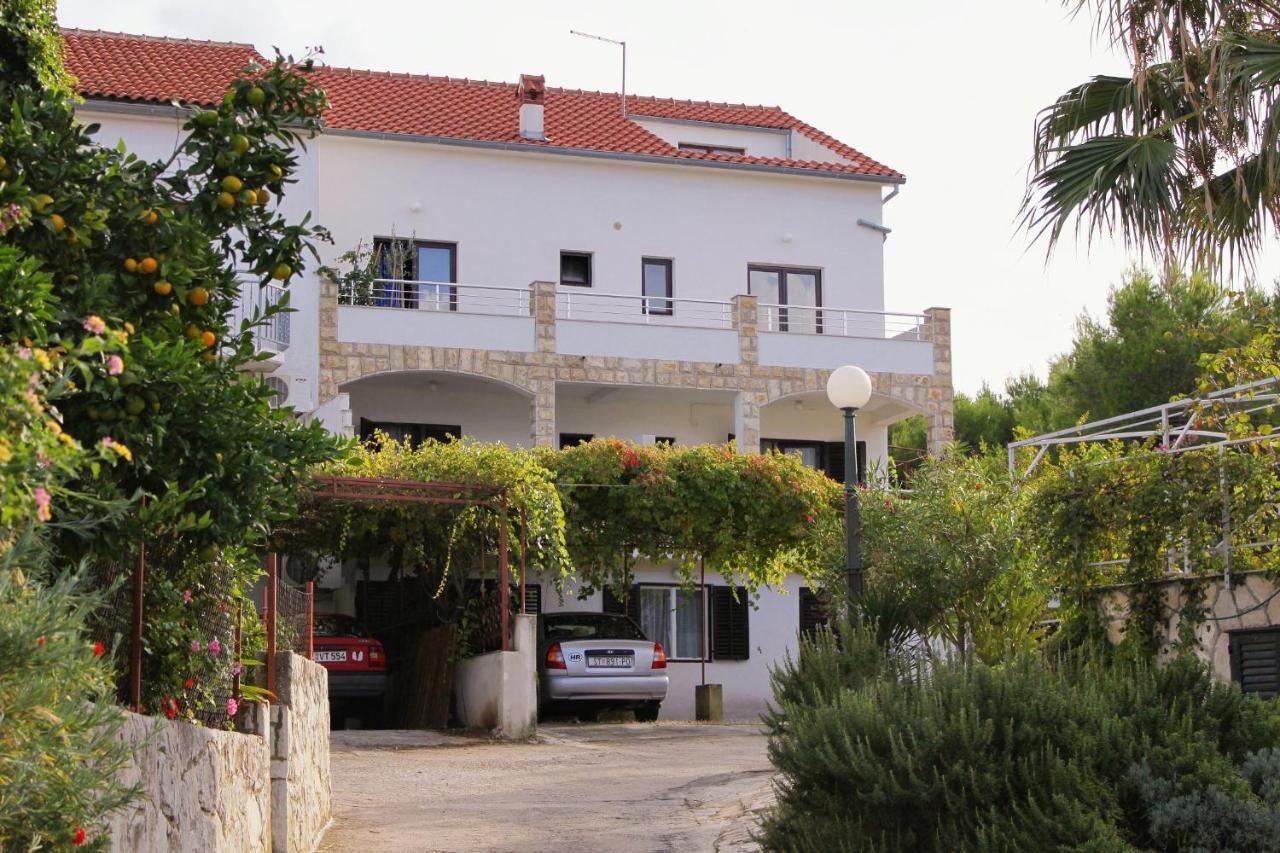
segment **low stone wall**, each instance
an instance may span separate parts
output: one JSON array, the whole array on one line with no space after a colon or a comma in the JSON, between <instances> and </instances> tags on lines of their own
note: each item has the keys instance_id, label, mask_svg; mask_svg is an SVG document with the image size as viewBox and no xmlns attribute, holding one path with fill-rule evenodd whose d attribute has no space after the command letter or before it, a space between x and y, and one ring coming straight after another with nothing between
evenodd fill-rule
<instances>
[{"instance_id":1,"label":"low stone wall","mask_svg":"<svg viewBox=\"0 0 1280 853\"><path fill-rule=\"evenodd\" d=\"M276 659L276 692L279 704L271 706L271 834L273 850L306 853L315 849L330 820L332 808L329 744L329 713L327 671L320 665L291 652L279 652Z\"/></svg>"},{"instance_id":2,"label":"low stone wall","mask_svg":"<svg viewBox=\"0 0 1280 853\"><path fill-rule=\"evenodd\" d=\"M536 733L537 714L536 681L536 616L515 616L515 651L493 652L461 661L455 670L454 687L458 715L468 727L490 729L501 738L524 739Z\"/></svg>"},{"instance_id":3,"label":"low stone wall","mask_svg":"<svg viewBox=\"0 0 1280 853\"><path fill-rule=\"evenodd\" d=\"M143 795L110 819L110 849L122 853L169 853L173 851L263 851L271 849L271 826L269 753L266 741L258 735L208 729L184 723L127 713L127 721L117 737L132 745L133 758L120 777L125 784L141 783ZM257 707L246 713L261 712Z\"/></svg>"},{"instance_id":4,"label":"low stone wall","mask_svg":"<svg viewBox=\"0 0 1280 853\"><path fill-rule=\"evenodd\" d=\"M1196 628L1197 654L1210 665L1220 678L1230 681L1230 631L1280 625L1280 595L1276 595L1276 583L1261 572L1248 572L1233 576L1230 583L1221 578L1203 580L1203 597L1196 604L1205 609L1206 620ZM1167 613L1173 614L1166 623L1165 657L1178 638L1181 610L1186 605L1187 589L1181 579L1173 578L1162 584L1163 603ZM1111 641L1118 643L1122 638L1129 607L1128 590L1115 589L1102 600Z\"/></svg>"}]
</instances>

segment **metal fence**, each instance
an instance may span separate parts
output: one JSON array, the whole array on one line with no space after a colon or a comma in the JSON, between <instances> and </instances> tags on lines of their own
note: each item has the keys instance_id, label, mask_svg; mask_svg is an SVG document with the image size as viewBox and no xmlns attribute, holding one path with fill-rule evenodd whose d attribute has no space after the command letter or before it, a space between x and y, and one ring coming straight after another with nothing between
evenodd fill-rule
<instances>
[{"instance_id":1,"label":"metal fence","mask_svg":"<svg viewBox=\"0 0 1280 853\"><path fill-rule=\"evenodd\" d=\"M285 293L284 287L264 282L243 275L240 279L240 294L228 319L229 327L237 332L245 322L252 322L260 318L267 308L279 304ZM290 312L283 311L275 314L253 329L255 344L259 350L282 351L290 345Z\"/></svg>"},{"instance_id":2,"label":"metal fence","mask_svg":"<svg viewBox=\"0 0 1280 853\"><path fill-rule=\"evenodd\" d=\"M526 317L530 316L530 288L393 279L378 279L366 284L343 284L339 291L339 303L345 305L401 309L445 313L451 312L484 315Z\"/></svg>"},{"instance_id":3,"label":"metal fence","mask_svg":"<svg viewBox=\"0 0 1280 853\"><path fill-rule=\"evenodd\" d=\"M271 553L267 556L267 578L263 593L262 612L266 637L266 687L275 703L276 684L275 655L277 651L290 650L309 659L313 658L314 591L313 582L307 582L302 590L280 581L278 555Z\"/></svg>"},{"instance_id":4,"label":"metal fence","mask_svg":"<svg viewBox=\"0 0 1280 853\"><path fill-rule=\"evenodd\" d=\"M760 330L767 332L785 332L829 335L839 337L925 341L932 340L932 329L928 318L921 314L810 306L760 303L758 307Z\"/></svg>"},{"instance_id":5,"label":"metal fence","mask_svg":"<svg viewBox=\"0 0 1280 853\"><path fill-rule=\"evenodd\" d=\"M731 329L733 325L733 303L721 300L690 299L633 294L602 293L585 290L581 292L565 289L556 292L556 309L558 319L566 320L677 326L700 328Z\"/></svg>"}]
</instances>

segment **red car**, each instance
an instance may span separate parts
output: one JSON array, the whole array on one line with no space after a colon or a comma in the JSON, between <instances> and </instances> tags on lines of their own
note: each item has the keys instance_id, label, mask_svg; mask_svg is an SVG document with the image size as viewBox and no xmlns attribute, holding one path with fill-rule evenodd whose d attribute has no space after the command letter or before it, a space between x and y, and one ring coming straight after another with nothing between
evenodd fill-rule
<instances>
[{"instance_id":1,"label":"red car","mask_svg":"<svg viewBox=\"0 0 1280 853\"><path fill-rule=\"evenodd\" d=\"M316 614L313 628L314 660L328 670L329 698L364 698L381 696L387 684L386 657L382 644L370 636L354 617L341 614Z\"/></svg>"}]
</instances>

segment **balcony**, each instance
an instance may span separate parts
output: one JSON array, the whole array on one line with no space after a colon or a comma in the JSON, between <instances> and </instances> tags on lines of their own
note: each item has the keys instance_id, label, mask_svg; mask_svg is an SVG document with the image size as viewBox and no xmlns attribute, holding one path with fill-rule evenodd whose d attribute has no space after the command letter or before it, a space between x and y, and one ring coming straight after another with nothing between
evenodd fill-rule
<instances>
[{"instance_id":1,"label":"balcony","mask_svg":"<svg viewBox=\"0 0 1280 853\"><path fill-rule=\"evenodd\" d=\"M286 293L283 287L246 276L241 276L239 297L229 317L229 327L233 330L239 330L246 323L258 323L267 309L280 303ZM273 315L252 330L256 349L261 353L277 356L290 346L290 312L284 311ZM271 367L278 366L279 359L267 358L260 366Z\"/></svg>"},{"instance_id":2,"label":"balcony","mask_svg":"<svg viewBox=\"0 0 1280 853\"><path fill-rule=\"evenodd\" d=\"M735 365L753 361L762 366L824 369L855 362L871 372L928 375L934 372L933 324L929 315L841 308L758 304L748 296L737 296L730 300L705 300L608 293L541 282L523 287L387 279L339 290L336 329L339 343L419 346L526 353L540 352L579 357L606 357Z\"/></svg>"},{"instance_id":3,"label":"balcony","mask_svg":"<svg viewBox=\"0 0 1280 853\"><path fill-rule=\"evenodd\" d=\"M361 343L429 346L530 352L534 351L534 325L531 313L531 292L529 287L508 287L439 282L378 279L363 287L351 287L340 290L337 323L338 341Z\"/></svg>"}]
</instances>

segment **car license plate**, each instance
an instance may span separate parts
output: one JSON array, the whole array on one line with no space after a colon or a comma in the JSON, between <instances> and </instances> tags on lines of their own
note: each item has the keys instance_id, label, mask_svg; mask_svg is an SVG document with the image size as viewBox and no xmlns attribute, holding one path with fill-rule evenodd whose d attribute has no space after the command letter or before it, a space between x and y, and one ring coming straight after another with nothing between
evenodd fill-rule
<instances>
[{"instance_id":1,"label":"car license plate","mask_svg":"<svg viewBox=\"0 0 1280 853\"><path fill-rule=\"evenodd\" d=\"M632 666L633 656L620 656L588 656L587 661L588 668L629 668Z\"/></svg>"},{"instance_id":2,"label":"car license plate","mask_svg":"<svg viewBox=\"0 0 1280 853\"><path fill-rule=\"evenodd\" d=\"M316 662L347 662L347 653L344 649L343 651L315 651L314 658Z\"/></svg>"}]
</instances>

